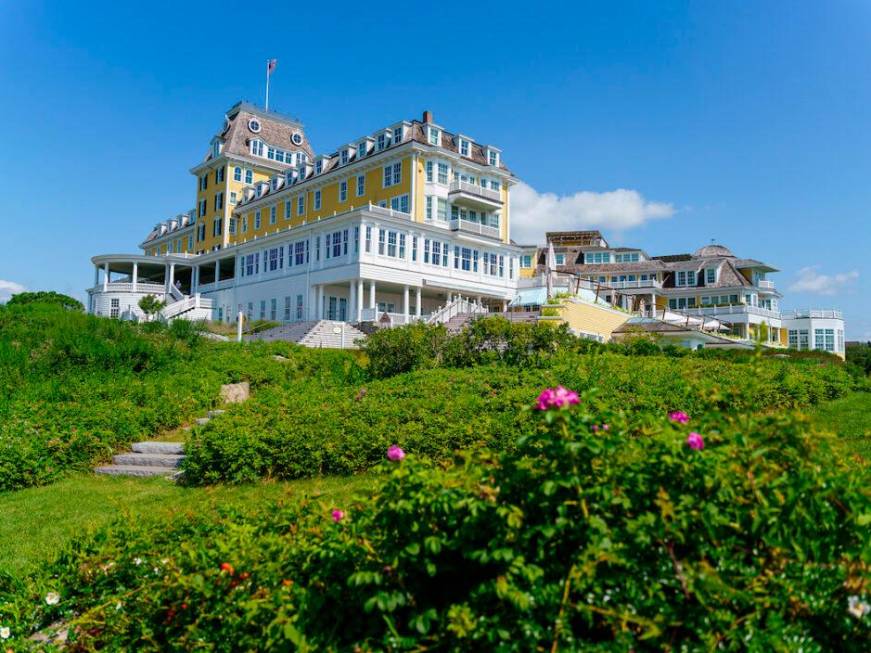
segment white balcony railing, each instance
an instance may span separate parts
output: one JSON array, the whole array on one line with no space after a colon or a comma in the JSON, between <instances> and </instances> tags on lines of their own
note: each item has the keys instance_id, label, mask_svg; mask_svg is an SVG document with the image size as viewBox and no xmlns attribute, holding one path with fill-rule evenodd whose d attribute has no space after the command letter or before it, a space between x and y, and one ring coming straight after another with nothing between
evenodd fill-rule
<instances>
[{"instance_id":1,"label":"white balcony railing","mask_svg":"<svg viewBox=\"0 0 871 653\"><path fill-rule=\"evenodd\" d=\"M610 281L597 284L602 287L617 289L630 289L653 288L662 288L662 282L655 279L650 279L646 280L638 280Z\"/></svg>"},{"instance_id":2,"label":"white balcony railing","mask_svg":"<svg viewBox=\"0 0 871 653\"><path fill-rule=\"evenodd\" d=\"M813 318L826 319L843 319L842 311L838 310L804 309L798 309L787 313L783 313L782 316L785 319Z\"/></svg>"},{"instance_id":3,"label":"white balcony railing","mask_svg":"<svg viewBox=\"0 0 871 653\"><path fill-rule=\"evenodd\" d=\"M451 183L449 189L449 194L458 193L466 193L480 197L496 203L502 203L500 192L493 190L471 183L458 180Z\"/></svg>"},{"instance_id":4,"label":"white balcony railing","mask_svg":"<svg viewBox=\"0 0 871 653\"><path fill-rule=\"evenodd\" d=\"M768 309L744 304L735 304L735 305L711 307L703 307L679 309L682 313L689 315L702 315L709 316L732 315L756 315L769 318L780 319L782 314L777 311L773 311Z\"/></svg>"},{"instance_id":5,"label":"white balcony railing","mask_svg":"<svg viewBox=\"0 0 871 653\"><path fill-rule=\"evenodd\" d=\"M467 220L459 219L454 218L450 220L450 229L456 231L463 231L485 236L496 239L500 239L500 232L499 228Z\"/></svg>"},{"instance_id":6,"label":"white balcony railing","mask_svg":"<svg viewBox=\"0 0 871 653\"><path fill-rule=\"evenodd\" d=\"M145 282L137 282L135 285L131 282L110 282L104 287L101 283L88 290L90 293L117 292L137 293L163 295L166 291L166 287L162 284L157 284Z\"/></svg>"},{"instance_id":7,"label":"white balcony railing","mask_svg":"<svg viewBox=\"0 0 871 653\"><path fill-rule=\"evenodd\" d=\"M775 287L774 282L767 280L759 280L758 283L758 287L761 289L772 289L772 291Z\"/></svg>"}]
</instances>

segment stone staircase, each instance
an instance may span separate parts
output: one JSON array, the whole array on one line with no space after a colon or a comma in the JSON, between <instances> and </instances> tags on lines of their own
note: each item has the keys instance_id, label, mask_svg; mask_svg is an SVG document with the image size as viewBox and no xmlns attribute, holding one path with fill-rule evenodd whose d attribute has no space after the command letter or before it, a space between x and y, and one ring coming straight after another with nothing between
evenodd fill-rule
<instances>
[{"instance_id":1,"label":"stone staircase","mask_svg":"<svg viewBox=\"0 0 871 653\"><path fill-rule=\"evenodd\" d=\"M133 476L138 477L161 476L175 478L180 472L179 467L184 457L182 443L149 441L134 443L131 447L131 452L118 454L113 457L113 464L95 468L95 472L99 474L118 476Z\"/></svg>"},{"instance_id":2,"label":"stone staircase","mask_svg":"<svg viewBox=\"0 0 871 653\"><path fill-rule=\"evenodd\" d=\"M246 340L277 341L288 341L312 348L333 348L354 349L359 348L355 341L365 338L367 334L346 322L326 320L293 323L279 326L247 337Z\"/></svg>"}]
</instances>

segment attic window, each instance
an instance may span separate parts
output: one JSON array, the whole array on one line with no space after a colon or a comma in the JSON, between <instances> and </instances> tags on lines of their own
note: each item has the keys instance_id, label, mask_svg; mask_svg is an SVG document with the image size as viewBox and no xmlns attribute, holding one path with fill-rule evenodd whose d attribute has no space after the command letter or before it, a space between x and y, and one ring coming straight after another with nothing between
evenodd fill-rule
<instances>
[{"instance_id":1,"label":"attic window","mask_svg":"<svg viewBox=\"0 0 871 653\"><path fill-rule=\"evenodd\" d=\"M215 140L213 144L213 157L216 158L220 155L222 144L220 140Z\"/></svg>"},{"instance_id":2,"label":"attic window","mask_svg":"<svg viewBox=\"0 0 871 653\"><path fill-rule=\"evenodd\" d=\"M340 157L340 163L341 165L345 165L349 162L348 148L344 148L341 150Z\"/></svg>"},{"instance_id":3,"label":"attic window","mask_svg":"<svg viewBox=\"0 0 871 653\"><path fill-rule=\"evenodd\" d=\"M499 162L499 153L491 150L488 153L488 164L494 166L498 166Z\"/></svg>"},{"instance_id":4,"label":"attic window","mask_svg":"<svg viewBox=\"0 0 871 653\"><path fill-rule=\"evenodd\" d=\"M316 163L315 170L315 174L319 174L322 172L323 166L322 162L323 161L319 160Z\"/></svg>"},{"instance_id":5,"label":"attic window","mask_svg":"<svg viewBox=\"0 0 871 653\"><path fill-rule=\"evenodd\" d=\"M470 152L470 142L464 139L460 139L459 149L461 156L468 157Z\"/></svg>"},{"instance_id":6,"label":"attic window","mask_svg":"<svg viewBox=\"0 0 871 653\"><path fill-rule=\"evenodd\" d=\"M253 155L263 157L263 142L258 140L251 140L251 154Z\"/></svg>"},{"instance_id":7,"label":"attic window","mask_svg":"<svg viewBox=\"0 0 871 653\"><path fill-rule=\"evenodd\" d=\"M378 135L377 140L377 150L380 151L385 149L387 143L387 139L386 135L382 133Z\"/></svg>"},{"instance_id":8,"label":"attic window","mask_svg":"<svg viewBox=\"0 0 871 653\"><path fill-rule=\"evenodd\" d=\"M251 132L256 133L260 133L261 129L261 125L259 121L255 118L251 118L248 123L248 127Z\"/></svg>"},{"instance_id":9,"label":"attic window","mask_svg":"<svg viewBox=\"0 0 871 653\"><path fill-rule=\"evenodd\" d=\"M300 132L293 132L291 139L292 143L298 146L300 146L303 142L303 138Z\"/></svg>"},{"instance_id":10,"label":"attic window","mask_svg":"<svg viewBox=\"0 0 871 653\"><path fill-rule=\"evenodd\" d=\"M367 153L367 143L364 141L357 145L357 158L363 158Z\"/></svg>"},{"instance_id":11,"label":"attic window","mask_svg":"<svg viewBox=\"0 0 871 653\"><path fill-rule=\"evenodd\" d=\"M440 132L437 128L429 127L428 130L428 141L430 145L440 146Z\"/></svg>"}]
</instances>

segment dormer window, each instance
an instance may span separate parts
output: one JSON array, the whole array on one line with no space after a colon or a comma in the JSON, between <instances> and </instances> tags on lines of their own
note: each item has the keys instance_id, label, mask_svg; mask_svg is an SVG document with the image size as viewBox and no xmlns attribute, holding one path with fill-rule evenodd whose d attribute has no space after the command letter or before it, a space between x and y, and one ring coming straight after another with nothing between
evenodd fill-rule
<instances>
[{"instance_id":1,"label":"dormer window","mask_svg":"<svg viewBox=\"0 0 871 653\"><path fill-rule=\"evenodd\" d=\"M263 155L263 151L264 147L263 142L255 139L251 141L250 150L252 155L262 157Z\"/></svg>"},{"instance_id":2,"label":"dormer window","mask_svg":"<svg viewBox=\"0 0 871 653\"><path fill-rule=\"evenodd\" d=\"M386 134L382 133L377 136L377 150L380 151L384 149L388 143Z\"/></svg>"},{"instance_id":3,"label":"dormer window","mask_svg":"<svg viewBox=\"0 0 871 653\"><path fill-rule=\"evenodd\" d=\"M393 143L396 144L401 143L404 137L404 126L400 125L393 129L392 138Z\"/></svg>"},{"instance_id":4,"label":"dormer window","mask_svg":"<svg viewBox=\"0 0 871 653\"><path fill-rule=\"evenodd\" d=\"M555 257L556 265L560 265L560 266L565 264L565 254L563 253L557 253L559 254L555 254Z\"/></svg>"},{"instance_id":5,"label":"dormer window","mask_svg":"<svg viewBox=\"0 0 871 653\"><path fill-rule=\"evenodd\" d=\"M213 143L213 149L212 154L213 158L217 158L220 155L222 146L222 142L216 139Z\"/></svg>"},{"instance_id":6,"label":"dormer window","mask_svg":"<svg viewBox=\"0 0 871 653\"><path fill-rule=\"evenodd\" d=\"M367 153L367 143L364 141L357 144L357 158L359 159L365 157Z\"/></svg>"},{"instance_id":7,"label":"dormer window","mask_svg":"<svg viewBox=\"0 0 871 653\"><path fill-rule=\"evenodd\" d=\"M497 166L499 162L499 153L491 150L488 153L488 161L489 165Z\"/></svg>"},{"instance_id":8,"label":"dormer window","mask_svg":"<svg viewBox=\"0 0 871 653\"><path fill-rule=\"evenodd\" d=\"M429 144L436 146L440 146L441 137L441 133L439 129L434 127L428 127L428 132L427 137Z\"/></svg>"},{"instance_id":9,"label":"dormer window","mask_svg":"<svg viewBox=\"0 0 871 653\"><path fill-rule=\"evenodd\" d=\"M295 171L293 170L287 170L285 173L285 181L286 185L289 185L293 183L295 179Z\"/></svg>"},{"instance_id":10,"label":"dormer window","mask_svg":"<svg viewBox=\"0 0 871 653\"><path fill-rule=\"evenodd\" d=\"M321 159L316 162L315 169L315 174L321 174L323 168L323 164Z\"/></svg>"},{"instance_id":11,"label":"dormer window","mask_svg":"<svg viewBox=\"0 0 871 653\"><path fill-rule=\"evenodd\" d=\"M460 155L465 157L469 157L470 151L470 142L465 139L460 139L459 144L459 149Z\"/></svg>"},{"instance_id":12,"label":"dormer window","mask_svg":"<svg viewBox=\"0 0 871 653\"><path fill-rule=\"evenodd\" d=\"M270 180L270 186L272 191L275 191L278 187L278 183L279 181L277 177L272 177Z\"/></svg>"},{"instance_id":13,"label":"dormer window","mask_svg":"<svg viewBox=\"0 0 871 653\"><path fill-rule=\"evenodd\" d=\"M717 268L706 268L705 273L705 285L712 285L716 283L717 279Z\"/></svg>"},{"instance_id":14,"label":"dormer window","mask_svg":"<svg viewBox=\"0 0 871 653\"><path fill-rule=\"evenodd\" d=\"M345 165L348 163L349 159L348 150L347 148L343 148L340 153L340 165Z\"/></svg>"},{"instance_id":15,"label":"dormer window","mask_svg":"<svg viewBox=\"0 0 871 653\"><path fill-rule=\"evenodd\" d=\"M251 118L248 123L249 130L253 133L259 133L261 130L261 125L256 118Z\"/></svg>"}]
</instances>

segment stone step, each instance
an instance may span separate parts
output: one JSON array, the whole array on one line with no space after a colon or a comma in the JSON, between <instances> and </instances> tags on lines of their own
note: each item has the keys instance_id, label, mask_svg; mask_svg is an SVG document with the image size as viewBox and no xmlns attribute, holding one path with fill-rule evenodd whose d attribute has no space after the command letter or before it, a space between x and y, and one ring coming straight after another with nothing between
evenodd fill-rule
<instances>
[{"instance_id":1,"label":"stone step","mask_svg":"<svg viewBox=\"0 0 871 653\"><path fill-rule=\"evenodd\" d=\"M173 468L152 466L126 465L108 465L95 468L95 473L99 474L119 476L149 477L154 476L174 476L180 473L177 469Z\"/></svg>"},{"instance_id":2,"label":"stone step","mask_svg":"<svg viewBox=\"0 0 871 653\"><path fill-rule=\"evenodd\" d=\"M178 455L183 454L183 444L178 442L143 441L131 444L131 448L133 452L147 454L174 454Z\"/></svg>"},{"instance_id":3,"label":"stone step","mask_svg":"<svg viewBox=\"0 0 871 653\"><path fill-rule=\"evenodd\" d=\"M202 417L197 419L196 418L195 423L200 426L206 425L210 420L210 417Z\"/></svg>"},{"instance_id":4,"label":"stone step","mask_svg":"<svg viewBox=\"0 0 871 653\"><path fill-rule=\"evenodd\" d=\"M113 456L113 461L116 465L127 466L150 466L171 468L175 468L179 466L184 458L184 455L173 454L151 453L125 453Z\"/></svg>"},{"instance_id":5,"label":"stone step","mask_svg":"<svg viewBox=\"0 0 871 653\"><path fill-rule=\"evenodd\" d=\"M207 414L208 418L212 418L216 417L225 413L227 411L220 409L215 409L213 410L209 410Z\"/></svg>"}]
</instances>

